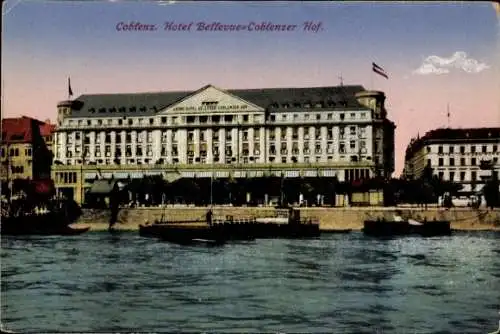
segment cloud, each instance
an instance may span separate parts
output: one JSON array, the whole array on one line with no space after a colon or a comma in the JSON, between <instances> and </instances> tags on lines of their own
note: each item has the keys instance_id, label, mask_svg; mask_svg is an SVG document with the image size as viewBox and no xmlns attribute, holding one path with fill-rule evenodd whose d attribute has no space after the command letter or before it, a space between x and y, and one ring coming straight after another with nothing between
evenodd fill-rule
<instances>
[{"instance_id":1,"label":"cloud","mask_svg":"<svg viewBox=\"0 0 500 334\"><path fill-rule=\"evenodd\" d=\"M458 51L448 58L444 58L434 55L428 56L419 68L413 71L414 74L423 75L435 74L437 75L450 73L454 69L461 70L467 73L478 73L491 67L485 63L481 63L474 59L468 58L466 53L462 51Z\"/></svg>"}]
</instances>

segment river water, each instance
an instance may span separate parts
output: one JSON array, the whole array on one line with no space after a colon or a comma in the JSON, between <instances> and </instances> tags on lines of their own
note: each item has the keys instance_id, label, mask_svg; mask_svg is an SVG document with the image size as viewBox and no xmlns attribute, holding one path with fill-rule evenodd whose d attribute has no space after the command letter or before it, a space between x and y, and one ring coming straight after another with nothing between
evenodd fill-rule
<instances>
[{"instance_id":1,"label":"river water","mask_svg":"<svg viewBox=\"0 0 500 334\"><path fill-rule=\"evenodd\" d=\"M91 332L143 331L246 332L408 333L487 333L497 329L500 318L500 234L493 232L459 232L450 237L428 238L399 238L384 240L369 238L358 232L347 234L325 234L316 240L262 240L230 243L221 247L182 246L140 237L137 232L122 232L118 234L92 232L74 237L2 237L1 262L1 315L4 328L15 331L30 332L82 331Z\"/></svg>"}]
</instances>

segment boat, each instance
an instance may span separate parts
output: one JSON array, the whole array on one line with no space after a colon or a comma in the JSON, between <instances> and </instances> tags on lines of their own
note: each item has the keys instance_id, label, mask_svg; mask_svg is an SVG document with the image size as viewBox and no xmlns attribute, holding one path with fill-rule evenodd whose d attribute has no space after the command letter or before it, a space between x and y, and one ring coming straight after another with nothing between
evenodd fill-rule
<instances>
[{"instance_id":1,"label":"boat","mask_svg":"<svg viewBox=\"0 0 500 334\"><path fill-rule=\"evenodd\" d=\"M291 208L284 210L278 210L276 217L252 218L235 219L231 216L227 216L222 219L213 219L211 208L207 211L205 219L180 221L170 221L162 219L158 220L151 224L148 223L139 225L139 235L146 237L156 237L174 242L185 242L194 239L200 239L215 240L219 242L233 240L253 240L259 238L311 238L320 236L319 223L312 219L305 219L301 220L299 210ZM286 212L286 217L282 216Z\"/></svg>"},{"instance_id":2,"label":"boat","mask_svg":"<svg viewBox=\"0 0 500 334\"><path fill-rule=\"evenodd\" d=\"M2 218L0 224L0 233L4 235L75 235L83 233L89 230L89 227L74 227L70 226L81 214L81 209L74 201L61 199L56 199L49 197L50 190L53 185L52 180L45 180L41 181L32 181L28 184L24 195L12 198L8 201L2 201ZM37 188L45 188L42 192L37 192L32 189Z\"/></svg>"},{"instance_id":3,"label":"boat","mask_svg":"<svg viewBox=\"0 0 500 334\"><path fill-rule=\"evenodd\" d=\"M311 218L301 218L299 210L292 207L287 208L277 208L275 216L273 217L256 218L256 238L312 238L319 237L321 233L318 220Z\"/></svg>"},{"instance_id":4,"label":"boat","mask_svg":"<svg viewBox=\"0 0 500 334\"><path fill-rule=\"evenodd\" d=\"M422 221L418 221L414 219L404 219L400 216L395 216L391 221L383 218L364 220L363 234L377 236L400 236L415 235L427 237L434 236L445 236L451 234L451 225L449 221L445 220L437 220L435 219L431 221L424 220Z\"/></svg>"},{"instance_id":5,"label":"boat","mask_svg":"<svg viewBox=\"0 0 500 334\"><path fill-rule=\"evenodd\" d=\"M326 230L322 231L322 233L333 234L344 234L351 233L352 231L352 229L348 228L350 229L336 229Z\"/></svg>"},{"instance_id":6,"label":"boat","mask_svg":"<svg viewBox=\"0 0 500 334\"><path fill-rule=\"evenodd\" d=\"M169 222L163 221L150 224L148 223L139 225L139 235L146 237L154 237L162 240L180 244L185 244L202 243L202 241L207 244L224 244L228 239L220 225L210 225L192 221L176 222Z\"/></svg>"},{"instance_id":7,"label":"boat","mask_svg":"<svg viewBox=\"0 0 500 334\"><path fill-rule=\"evenodd\" d=\"M72 227L65 218L57 214L46 213L48 214L32 215L28 215L20 217L8 217L2 218L1 227L1 234L6 235L65 235L63 236L78 235L87 232L90 228L89 226L81 227Z\"/></svg>"}]
</instances>

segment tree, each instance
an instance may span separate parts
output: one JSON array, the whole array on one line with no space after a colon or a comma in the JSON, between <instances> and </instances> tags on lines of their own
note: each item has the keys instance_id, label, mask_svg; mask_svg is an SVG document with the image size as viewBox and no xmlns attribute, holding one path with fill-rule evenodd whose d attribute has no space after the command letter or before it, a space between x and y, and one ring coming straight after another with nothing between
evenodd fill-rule
<instances>
[{"instance_id":1,"label":"tree","mask_svg":"<svg viewBox=\"0 0 500 334\"><path fill-rule=\"evenodd\" d=\"M496 173L492 171L492 178L488 181L486 183L484 187L483 188L483 192L487 206L491 208L498 207L500 206L500 200L499 181Z\"/></svg>"}]
</instances>

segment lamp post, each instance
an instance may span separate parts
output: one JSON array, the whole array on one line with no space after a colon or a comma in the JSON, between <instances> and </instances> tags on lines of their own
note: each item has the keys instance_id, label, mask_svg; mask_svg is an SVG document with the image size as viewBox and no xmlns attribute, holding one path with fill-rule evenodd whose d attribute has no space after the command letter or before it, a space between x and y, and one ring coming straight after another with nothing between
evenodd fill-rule
<instances>
[{"instance_id":1,"label":"lamp post","mask_svg":"<svg viewBox=\"0 0 500 334\"><path fill-rule=\"evenodd\" d=\"M80 164L80 205L83 205L84 203L84 180L85 182L83 175L83 167L85 160L86 154L85 149L82 149L82 160Z\"/></svg>"}]
</instances>

